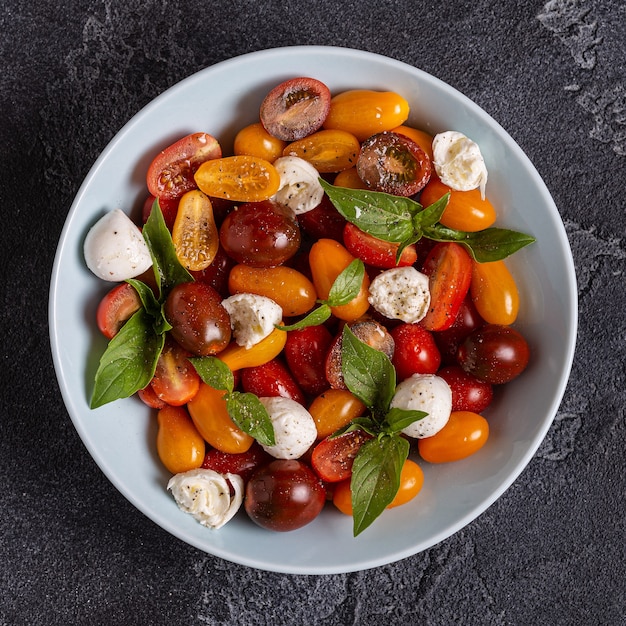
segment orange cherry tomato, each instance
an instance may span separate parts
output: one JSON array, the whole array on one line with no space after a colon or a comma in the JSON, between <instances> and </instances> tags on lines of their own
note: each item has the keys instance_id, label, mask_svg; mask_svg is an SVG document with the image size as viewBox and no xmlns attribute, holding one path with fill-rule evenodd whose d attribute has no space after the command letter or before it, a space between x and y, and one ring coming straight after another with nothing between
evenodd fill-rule
<instances>
[{"instance_id":1,"label":"orange cherry tomato","mask_svg":"<svg viewBox=\"0 0 626 626\"><path fill-rule=\"evenodd\" d=\"M233 371L248 367L254 367L266 364L280 354L284 347L287 339L287 332L275 328L268 336L250 348L246 348L235 343L231 342L223 351L216 355L221 360Z\"/></svg>"},{"instance_id":2,"label":"orange cherry tomato","mask_svg":"<svg viewBox=\"0 0 626 626\"><path fill-rule=\"evenodd\" d=\"M238 155L211 160L203 163L196 172L194 178L199 188L207 195L238 202L259 202L268 199L276 193L280 186L280 175L274 166L268 161L258 157L246 155Z\"/></svg>"},{"instance_id":3,"label":"orange cherry tomato","mask_svg":"<svg viewBox=\"0 0 626 626\"><path fill-rule=\"evenodd\" d=\"M432 162L433 159L433 153L432 146L433 136L426 132L406 125L402 125L392 129L392 132L404 135L408 137L418 144L427 155Z\"/></svg>"},{"instance_id":4,"label":"orange cherry tomato","mask_svg":"<svg viewBox=\"0 0 626 626\"><path fill-rule=\"evenodd\" d=\"M450 198L441 218L440 223L447 227L468 232L476 232L492 226L496 219L496 211L488 198L482 199L479 188L468 191L460 191L454 190L443 184L439 178L433 175L428 183L422 191L419 202L425 207L429 206L450 191Z\"/></svg>"},{"instance_id":5,"label":"orange cherry tomato","mask_svg":"<svg viewBox=\"0 0 626 626\"><path fill-rule=\"evenodd\" d=\"M511 325L516 320L519 309L519 292L514 278L503 260L481 263L473 261L472 277L470 287L470 293L474 304L481 317L490 324Z\"/></svg>"},{"instance_id":6,"label":"orange cherry tomato","mask_svg":"<svg viewBox=\"0 0 626 626\"><path fill-rule=\"evenodd\" d=\"M283 151L283 156L296 156L310 163L321 173L331 173L346 170L355 165L360 151L360 143L354 135L346 131L335 129L327 129L318 131L300 140L288 144Z\"/></svg>"},{"instance_id":7,"label":"orange cherry tomato","mask_svg":"<svg viewBox=\"0 0 626 626\"><path fill-rule=\"evenodd\" d=\"M390 509L408 502L414 498L421 491L424 480L424 475L420 466L409 458L405 462L401 471L399 490L393 500L386 508ZM343 513L350 516L353 514L350 485L351 479L346 479L333 485L333 504Z\"/></svg>"},{"instance_id":8,"label":"orange cherry tomato","mask_svg":"<svg viewBox=\"0 0 626 626\"><path fill-rule=\"evenodd\" d=\"M318 439L322 439L332 434L346 425L355 418L363 415L365 411L366 407L361 401L348 390L336 389L329 389L320 394L314 399L309 407L309 412L312 416L315 422L317 429Z\"/></svg>"},{"instance_id":9,"label":"orange cherry tomato","mask_svg":"<svg viewBox=\"0 0 626 626\"><path fill-rule=\"evenodd\" d=\"M252 445L254 439L242 430L233 422L228 413L224 390L218 390L202 382L200 388L194 399L187 404L190 415L198 431L207 443L213 447L223 452L232 454L246 452Z\"/></svg>"},{"instance_id":10,"label":"orange cherry tomato","mask_svg":"<svg viewBox=\"0 0 626 626\"><path fill-rule=\"evenodd\" d=\"M359 176L355 166L338 173L334 180L334 185L337 186L352 189L368 189L368 187Z\"/></svg>"},{"instance_id":11,"label":"orange cherry tomato","mask_svg":"<svg viewBox=\"0 0 626 626\"><path fill-rule=\"evenodd\" d=\"M235 155L246 155L259 157L268 161L272 162L281 156L287 143L269 134L260 122L249 125L240 130L235 137L233 149Z\"/></svg>"},{"instance_id":12,"label":"orange cherry tomato","mask_svg":"<svg viewBox=\"0 0 626 626\"><path fill-rule=\"evenodd\" d=\"M173 474L184 472L201 467L204 460L205 450L205 442L198 431L185 408L181 407L166 406L158 411L157 418L158 426L157 439L156 443L158 456L165 467Z\"/></svg>"},{"instance_id":13,"label":"orange cherry tomato","mask_svg":"<svg viewBox=\"0 0 626 626\"><path fill-rule=\"evenodd\" d=\"M359 141L363 141L373 134L392 129L404 123L409 116L409 103L399 93L367 90L347 90L331 98L329 113L323 125L324 129L337 129L346 131L356 136Z\"/></svg>"},{"instance_id":14,"label":"orange cherry tomato","mask_svg":"<svg viewBox=\"0 0 626 626\"><path fill-rule=\"evenodd\" d=\"M201 190L193 190L184 194L180 200L172 233L172 239L178 260L190 271L200 271L206 269L213 261L217 253L219 245L219 234L215 221L211 201Z\"/></svg>"},{"instance_id":15,"label":"orange cherry tomato","mask_svg":"<svg viewBox=\"0 0 626 626\"><path fill-rule=\"evenodd\" d=\"M228 286L230 294L245 293L252 293L268 297L280 305L285 316L297 316L308 312L315 306L317 295L313 283L302 273L292 268L283 265L270 268L257 268L242 264L238 264L231 269L228 281Z\"/></svg>"},{"instance_id":16,"label":"orange cherry tomato","mask_svg":"<svg viewBox=\"0 0 626 626\"><path fill-rule=\"evenodd\" d=\"M319 239L311 248L309 255L309 262L315 287L319 298L323 300L327 299L331 288L338 275L355 259L344 246L335 240L327 239ZM368 296L369 280L367 273L365 273L360 291L352 301L344 305L331 307L332 313L338 318L345 321L353 321L361 317L369 308Z\"/></svg>"},{"instance_id":17,"label":"orange cherry tomato","mask_svg":"<svg viewBox=\"0 0 626 626\"><path fill-rule=\"evenodd\" d=\"M432 463L445 463L460 460L473 454L483 447L489 437L489 426L487 420L479 414L468 411L453 411L446 425L437 433L429 438L418 439L418 450L421 457L426 461Z\"/></svg>"}]
</instances>

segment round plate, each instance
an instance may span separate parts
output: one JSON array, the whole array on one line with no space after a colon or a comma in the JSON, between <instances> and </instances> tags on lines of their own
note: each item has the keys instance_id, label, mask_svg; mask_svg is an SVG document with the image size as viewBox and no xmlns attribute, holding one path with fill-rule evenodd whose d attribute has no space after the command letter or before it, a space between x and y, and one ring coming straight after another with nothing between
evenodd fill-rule
<instances>
[{"instance_id":1,"label":"round plate","mask_svg":"<svg viewBox=\"0 0 626 626\"><path fill-rule=\"evenodd\" d=\"M81 187L67 217L54 262L49 307L52 354L63 398L77 431L98 465L120 492L143 513L174 536L206 552L231 561L266 570L302 574L327 574L359 570L394 562L435 545L472 521L507 489L531 459L550 426L562 398L573 358L577 321L577 293L573 263L565 231L554 202L536 170L511 137L477 105L441 81L413 67L379 55L343 48L321 47L291 47L251 53L204 69L163 93L128 122L98 158ZM237 129L258 120L259 105L267 92L278 83L294 76L312 76L326 83L333 93L352 88L398 91L411 103L410 124L434 134L446 130L460 130L479 144L489 171L487 194L499 213L497 225L533 234L538 242L515 254L507 261L518 282L522 304L517 326L532 346L532 363L522 376L505 387L486 413L492 431L485 447L467 460L439 466L422 463L425 474L424 490L410 504L388 511L357 538L352 537L352 520L330 506L312 523L292 533L274 533L255 526L243 512L219 531L205 528L181 511L165 488L169 477L155 452L156 424L155 415L136 398L119 401L93 411L88 407L93 378L105 344L95 325L95 311L100 298L111 286L95 278L86 268L81 249L86 232L104 213L118 207L137 218L146 195L145 174L153 155L190 132L205 131L217 137L228 154Z\"/></svg>"}]
</instances>

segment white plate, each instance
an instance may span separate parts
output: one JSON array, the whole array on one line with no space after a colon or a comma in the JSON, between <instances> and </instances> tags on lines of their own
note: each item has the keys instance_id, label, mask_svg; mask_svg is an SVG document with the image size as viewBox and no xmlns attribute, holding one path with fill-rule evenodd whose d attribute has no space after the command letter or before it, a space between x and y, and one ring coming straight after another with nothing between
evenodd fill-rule
<instances>
[{"instance_id":1,"label":"white plate","mask_svg":"<svg viewBox=\"0 0 626 626\"><path fill-rule=\"evenodd\" d=\"M503 493L527 465L548 430L562 399L573 357L577 323L577 294L574 269L566 234L553 200L532 164L508 134L478 106L441 81L409 65L374 54L343 48L321 47L293 47L251 53L202 70L162 94L129 121L98 158L76 196L60 238L52 275L49 310L51 342L56 371L66 406L81 439L103 472L130 502L169 533L206 552L231 561L266 570L302 574L326 574L360 570L393 562L433 546L471 522ZM508 263L518 280L522 305L517 326L532 345L532 362L524 374L508 386L486 413L492 433L484 449L464 461L440 466L423 465L426 484L417 498L407 505L388 511L356 539L352 537L352 520L328 506L321 516L304 528L290 533L275 533L258 528L242 513L219 531L208 530L180 511L165 486L169 477L155 454L155 415L136 399L119 401L92 411L88 405L94 373L106 342L100 337L94 322L97 303L109 287L89 273L82 258L82 243L88 229L103 213L117 207L136 216L146 195L145 174L152 156L183 135L201 130L217 136L228 153L237 129L256 120L263 95L286 78L306 75L321 79L335 93L352 87L398 91L411 103L410 123L432 133L453 129L465 133L480 145L489 170L488 195L498 211L497 224L536 235L537 243L515 254Z\"/></svg>"}]
</instances>

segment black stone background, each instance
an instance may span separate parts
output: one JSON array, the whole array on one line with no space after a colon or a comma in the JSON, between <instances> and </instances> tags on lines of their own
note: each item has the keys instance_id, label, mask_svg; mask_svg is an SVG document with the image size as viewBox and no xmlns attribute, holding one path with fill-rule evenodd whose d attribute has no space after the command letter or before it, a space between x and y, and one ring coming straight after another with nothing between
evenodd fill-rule
<instances>
[{"instance_id":1,"label":"black stone background","mask_svg":"<svg viewBox=\"0 0 626 626\"><path fill-rule=\"evenodd\" d=\"M626 624L624 361L626 357L625 289L626 87L626 7L622 0L485 0L271 1L64 0L5 0L0 11L0 165L2 344L0 472L0 624L211 624L291 624L564 625ZM233 56L266 48L302 44L340 45L381 53L421 68L460 90L493 116L527 152L552 193L566 227L576 264L580 302L579 342L570 381L557 417L538 453L515 484L484 514L457 534L425 552L390 565L352 574L311 577L265 573L213 558L173 538L141 514L114 489L82 446L61 400L51 360L47 321L48 287L56 244L74 195L95 159L125 122L159 93L196 71Z\"/></svg>"}]
</instances>

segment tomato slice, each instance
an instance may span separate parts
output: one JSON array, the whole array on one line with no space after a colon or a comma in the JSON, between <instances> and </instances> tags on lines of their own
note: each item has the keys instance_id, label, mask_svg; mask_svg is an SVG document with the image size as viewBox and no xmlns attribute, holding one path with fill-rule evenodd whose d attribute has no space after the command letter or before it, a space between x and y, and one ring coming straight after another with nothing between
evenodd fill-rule
<instances>
[{"instance_id":1,"label":"tomato slice","mask_svg":"<svg viewBox=\"0 0 626 626\"><path fill-rule=\"evenodd\" d=\"M331 96L329 88L319 80L307 77L298 77L283 82L275 87L267 94L260 107L260 119L263 126L272 136L284 141L293 141L301 139L311 134L319 129L327 117L330 106Z\"/></svg>"},{"instance_id":2,"label":"tomato slice","mask_svg":"<svg viewBox=\"0 0 626 626\"><path fill-rule=\"evenodd\" d=\"M405 135L389 131L385 131L372 136L365 140L361 147L361 152L357 162L357 173L370 189L401 196L410 196L419 192L429 182L432 172L432 164L428 156L418 144Z\"/></svg>"},{"instance_id":3,"label":"tomato slice","mask_svg":"<svg viewBox=\"0 0 626 626\"><path fill-rule=\"evenodd\" d=\"M119 331L123 325L135 312L141 308L142 303L136 290L128 283L121 283L113 288L103 297L98 306L96 313L96 319L97 325L102 334L108 339L112 339Z\"/></svg>"},{"instance_id":4,"label":"tomato slice","mask_svg":"<svg viewBox=\"0 0 626 626\"><path fill-rule=\"evenodd\" d=\"M354 459L362 444L373 437L363 430L352 430L335 437L331 436L327 437L317 444L313 450L311 458L311 465L320 478L327 482L338 482L351 477Z\"/></svg>"},{"instance_id":5,"label":"tomato slice","mask_svg":"<svg viewBox=\"0 0 626 626\"><path fill-rule=\"evenodd\" d=\"M396 264L396 255L400 244L381 240L361 230L349 221L344 227L343 236L343 242L348 251L354 256L359 258L366 264L372 267L383 269L389 269L399 266L411 266L417 261L417 255L415 245L411 244L405 247L398 262Z\"/></svg>"},{"instance_id":6,"label":"tomato slice","mask_svg":"<svg viewBox=\"0 0 626 626\"><path fill-rule=\"evenodd\" d=\"M203 162L222 157L221 147L214 137L206 133L201 132L191 134L182 138L158 154L149 166L146 179L149 192L155 197L171 199L180 197L186 192L196 188L194 177L196 171Z\"/></svg>"},{"instance_id":7,"label":"tomato slice","mask_svg":"<svg viewBox=\"0 0 626 626\"><path fill-rule=\"evenodd\" d=\"M200 386L200 377L191 363L188 359L189 353L183 349L174 340L166 339L165 345L157 363L155 374L151 382L151 386L157 397L170 406L182 406L191 400L196 394Z\"/></svg>"}]
</instances>

